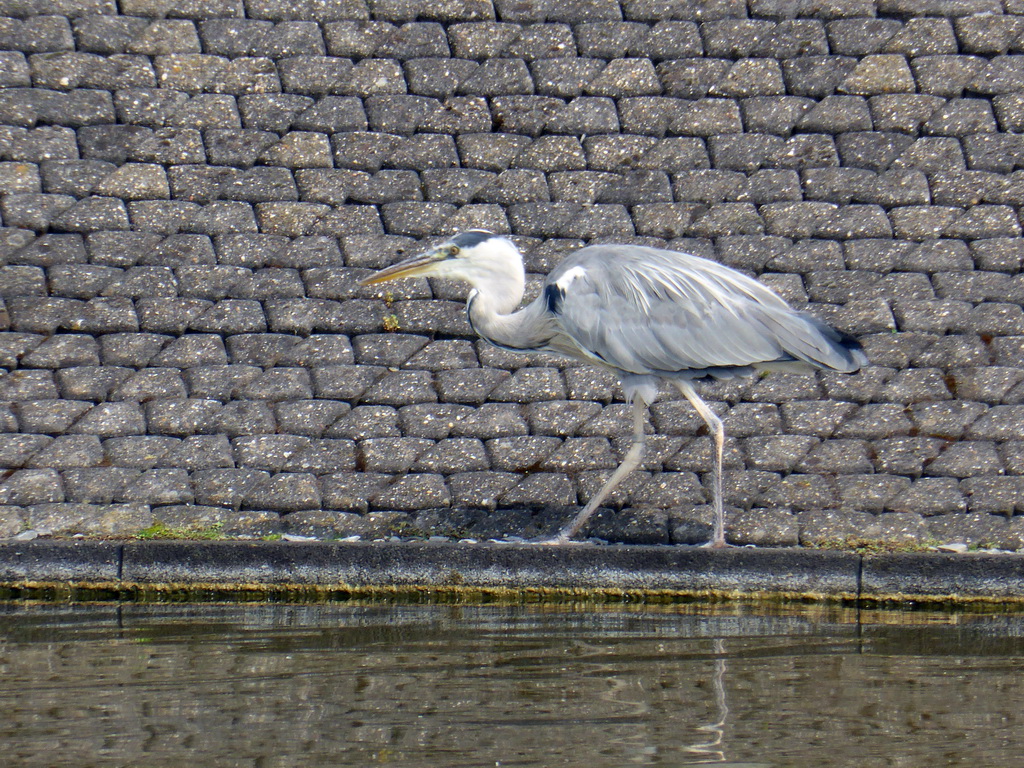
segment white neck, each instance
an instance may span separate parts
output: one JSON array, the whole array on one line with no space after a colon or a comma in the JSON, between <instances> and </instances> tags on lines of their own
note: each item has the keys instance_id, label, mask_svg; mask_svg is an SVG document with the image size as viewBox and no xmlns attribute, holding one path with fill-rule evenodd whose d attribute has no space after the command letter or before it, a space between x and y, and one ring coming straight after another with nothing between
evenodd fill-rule
<instances>
[{"instance_id":1,"label":"white neck","mask_svg":"<svg viewBox=\"0 0 1024 768\"><path fill-rule=\"evenodd\" d=\"M481 337L497 346L528 350L542 346L551 336L550 323L543 315L543 305L537 302L516 312L523 298L525 286L525 272L521 255L513 243L505 238L488 241L487 258L478 260L471 258L450 262L450 276L470 283L473 288L467 300L469 319L474 329Z\"/></svg>"}]
</instances>

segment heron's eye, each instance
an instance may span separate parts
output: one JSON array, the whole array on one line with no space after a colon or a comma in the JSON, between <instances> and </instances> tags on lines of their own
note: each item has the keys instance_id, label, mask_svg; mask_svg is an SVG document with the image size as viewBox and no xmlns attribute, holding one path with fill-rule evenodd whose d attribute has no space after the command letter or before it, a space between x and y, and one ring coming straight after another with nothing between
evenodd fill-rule
<instances>
[{"instance_id":1,"label":"heron's eye","mask_svg":"<svg viewBox=\"0 0 1024 768\"><path fill-rule=\"evenodd\" d=\"M449 255L453 257L458 255L460 252L460 247L453 245L448 248Z\"/></svg>"}]
</instances>

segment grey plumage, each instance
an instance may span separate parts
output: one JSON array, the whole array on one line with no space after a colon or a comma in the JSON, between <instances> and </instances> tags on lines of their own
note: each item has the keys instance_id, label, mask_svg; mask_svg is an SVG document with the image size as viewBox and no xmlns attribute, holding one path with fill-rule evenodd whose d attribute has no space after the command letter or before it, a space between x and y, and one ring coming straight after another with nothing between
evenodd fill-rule
<instances>
[{"instance_id":1,"label":"grey plumage","mask_svg":"<svg viewBox=\"0 0 1024 768\"><path fill-rule=\"evenodd\" d=\"M724 546L724 516L721 497L721 458L724 435L721 422L700 398L689 381L706 377L724 379L751 374L759 370L830 370L851 373L868 362L859 344L808 314L795 311L767 287L731 268L688 254L640 246L611 244L586 247L566 258L545 279L539 297L519 310L525 281L520 254L509 239L477 230L460 234L424 254L373 275L363 283L370 284L404 276L434 275L464 280L474 286L466 302L470 323L480 336L495 345L514 350L552 352L606 367L620 375L627 398L634 403L634 445L600 492L552 542L560 543L575 534L615 485L639 463L644 448L643 411L656 398L659 379L669 381L693 404L714 434L717 460L712 494L715 510L714 546Z\"/></svg>"}]
</instances>

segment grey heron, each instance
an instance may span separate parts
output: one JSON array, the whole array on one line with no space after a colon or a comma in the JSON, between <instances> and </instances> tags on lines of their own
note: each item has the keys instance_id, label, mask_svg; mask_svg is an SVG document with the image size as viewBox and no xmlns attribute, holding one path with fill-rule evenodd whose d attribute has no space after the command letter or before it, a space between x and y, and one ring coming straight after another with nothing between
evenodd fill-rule
<instances>
[{"instance_id":1,"label":"grey heron","mask_svg":"<svg viewBox=\"0 0 1024 768\"><path fill-rule=\"evenodd\" d=\"M712 494L714 529L710 547L725 547L722 477L724 430L721 420L698 394L691 381L703 378L728 379L765 370L828 370L852 373L868 362L859 343L808 314L794 310L769 288L732 268L685 253L635 245L607 244L588 246L568 256L548 275L536 300L520 308L525 288L525 271L521 254L511 239L481 230L469 230L361 280L365 286L405 277L430 276L461 280L472 286L466 301L469 324L480 337L495 346L519 352L552 352L617 372L627 401L633 406L633 442L619 465L594 497L549 543L566 543L577 533L612 490L641 462L645 447L644 417L648 406L656 400L660 379L669 382L691 403L713 435L715 449Z\"/></svg>"}]
</instances>

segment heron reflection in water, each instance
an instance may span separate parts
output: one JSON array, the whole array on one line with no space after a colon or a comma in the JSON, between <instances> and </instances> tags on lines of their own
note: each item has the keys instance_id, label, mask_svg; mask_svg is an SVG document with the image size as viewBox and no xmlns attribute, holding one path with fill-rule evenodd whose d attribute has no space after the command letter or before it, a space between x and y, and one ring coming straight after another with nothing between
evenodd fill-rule
<instances>
[{"instance_id":1,"label":"heron reflection in water","mask_svg":"<svg viewBox=\"0 0 1024 768\"><path fill-rule=\"evenodd\" d=\"M793 310L775 293L751 278L718 263L684 253L635 245L607 244L588 246L568 256L545 278L539 297L521 309L526 276L520 252L510 239L481 230L469 230L363 280L363 286L413 276L450 278L471 284L466 306L472 329L487 342L511 351L554 353L611 370L619 375L627 402L633 405L633 443L616 470L589 502L562 530L542 543L564 544L577 534L606 497L641 462L645 447L644 419L647 407L657 398L659 381L669 381L692 405L713 434L715 450L712 495L714 526L710 547L726 546L722 492L724 424L694 389L694 379L728 379L773 370L804 372L819 369L850 373L868 363L859 343L806 313Z\"/></svg>"}]
</instances>

